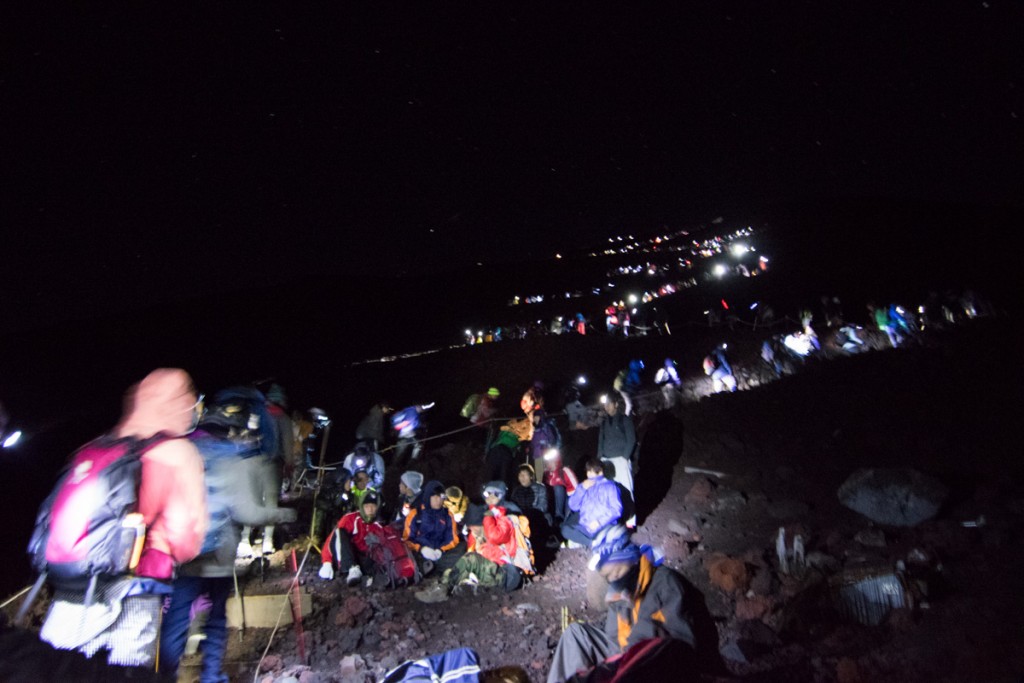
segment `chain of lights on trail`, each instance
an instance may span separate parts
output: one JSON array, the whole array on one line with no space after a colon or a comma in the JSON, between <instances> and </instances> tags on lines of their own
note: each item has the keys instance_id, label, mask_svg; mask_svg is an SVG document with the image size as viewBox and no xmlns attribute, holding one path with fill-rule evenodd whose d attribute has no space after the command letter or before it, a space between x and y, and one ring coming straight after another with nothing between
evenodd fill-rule
<instances>
[{"instance_id":1,"label":"chain of lights on trail","mask_svg":"<svg viewBox=\"0 0 1024 683\"><path fill-rule=\"evenodd\" d=\"M517 295L507 302L510 307L602 295L619 287L614 280L624 277L642 276L649 278L660 278L664 281L658 286L644 289L642 293L629 293L611 301L608 307L635 314L639 306L699 285L696 262L714 260L703 272L703 280L722 279L732 275L754 277L768 270L769 259L760 253L752 264L743 263L744 259L751 260L748 254L756 254L757 248L751 243L755 230L748 226L742 229L701 240L690 239L690 232L683 230L638 241L633 235L608 238L617 247L589 253L588 257L602 257L635 254L650 254L660 256L671 256L671 260L664 263L647 261L612 268L606 272L607 282L604 286L578 290L553 295L537 294L522 296ZM501 340L500 326L480 330L466 329L463 334L466 345ZM565 323L565 316L555 316L551 325L551 332ZM564 257L560 254L556 254L557 260Z\"/></svg>"}]
</instances>

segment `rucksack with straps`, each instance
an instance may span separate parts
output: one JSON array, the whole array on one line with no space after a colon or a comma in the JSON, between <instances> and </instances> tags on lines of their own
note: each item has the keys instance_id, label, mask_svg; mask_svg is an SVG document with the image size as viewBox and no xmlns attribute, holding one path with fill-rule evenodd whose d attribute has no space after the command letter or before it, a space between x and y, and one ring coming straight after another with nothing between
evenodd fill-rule
<instances>
[{"instance_id":1,"label":"rucksack with straps","mask_svg":"<svg viewBox=\"0 0 1024 683\"><path fill-rule=\"evenodd\" d=\"M367 534L368 555L374 566L374 587L385 588L417 584L421 577L418 566L408 547L391 527L383 525L383 532Z\"/></svg>"},{"instance_id":2,"label":"rucksack with straps","mask_svg":"<svg viewBox=\"0 0 1024 683\"><path fill-rule=\"evenodd\" d=\"M23 609L31 603L43 582L49 580L55 587L71 590L86 590L86 604L90 604L98 581L129 574L139 561L146 530L138 511L138 493L141 477L141 457L150 449L170 438L162 433L144 440L128 437L101 436L78 450L51 493L40 507L28 548L31 564L40 575Z\"/></svg>"},{"instance_id":3,"label":"rucksack with straps","mask_svg":"<svg viewBox=\"0 0 1024 683\"><path fill-rule=\"evenodd\" d=\"M511 559L512 563L526 575L535 575L535 559L530 538L531 531L528 518L523 515L512 514L507 516L515 529L516 553Z\"/></svg>"}]
</instances>

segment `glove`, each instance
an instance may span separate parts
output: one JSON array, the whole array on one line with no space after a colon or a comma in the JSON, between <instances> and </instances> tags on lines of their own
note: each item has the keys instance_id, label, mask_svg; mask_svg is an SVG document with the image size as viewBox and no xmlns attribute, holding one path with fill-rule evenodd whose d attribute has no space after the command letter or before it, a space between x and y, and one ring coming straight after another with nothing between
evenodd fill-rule
<instances>
[{"instance_id":1,"label":"glove","mask_svg":"<svg viewBox=\"0 0 1024 683\"><path fill-rule=\"evenodd\" d=\"M319 572L319 578L326 580L332 580L334 577L334 571L331 563L327 562L328 563L323 563Z\"/></svg>"},{"instance_id":2,"label":"glove","mask_svg":"<svg viewBox=\"0 0 1024 683\"><path fill-rule=\"evenodd\" d=\"M501 508L494 506L489 511L492 517L496 518L500 518L503 514Z\"/></svg>"},{"instance_id":3,"label":"glove","mask_svg":"<svg viewBox=\"0 0 1024 683\"><path fill-rule=\"evenodd\" d=\"M421 556L425 559L432 560L432 549L426 546L422 546L420 552Z\"/></svg>"}]
</instances>

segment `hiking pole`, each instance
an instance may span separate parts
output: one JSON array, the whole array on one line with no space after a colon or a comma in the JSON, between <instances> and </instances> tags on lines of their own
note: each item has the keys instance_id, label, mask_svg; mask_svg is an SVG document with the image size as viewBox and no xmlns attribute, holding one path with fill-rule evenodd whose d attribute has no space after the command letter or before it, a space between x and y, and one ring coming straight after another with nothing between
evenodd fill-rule
<instances>
[{"instance_id":1,"label":"hiking pole","mask_svg":"<svg viewBox=\"0 0 1024 683\"><path fill-rule=\"evenodd\" d=\"M244 639L244 634L246 627L246 619L244 602L244 598L239 589L239 587L236 568L233 565L233 576L236 595L239 601L242 619L239 634L240 641Z\"/></svg>"},{"instance_id":2,"label":"hiking pole","mask_svg":"<svg viewBox=\"0 0 1024 683\"><path fill-rule=\"evenodd\" d=\"M324 474L324 465L326 450L330 432L331 422L328 421L325 426L320 451L319 463L317 471L317 483L314 491L313 504L313 509L309 536L311 541L315 544L316 538L315 534L317 518L317 504Z\"/></svg>"}]
</instances>

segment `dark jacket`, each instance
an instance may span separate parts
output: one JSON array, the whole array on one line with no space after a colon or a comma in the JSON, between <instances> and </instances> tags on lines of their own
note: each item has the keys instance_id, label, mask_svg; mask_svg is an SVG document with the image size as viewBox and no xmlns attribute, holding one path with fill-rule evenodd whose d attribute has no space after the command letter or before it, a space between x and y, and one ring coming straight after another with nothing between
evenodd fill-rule
<instances>
[{"instance_id":1,"label":"dark jacket","mask_svg":"<svg viewBox=\"0 0 1024 683\"><path fill-rule=\"evenodd\" d=\"M685 589L683 578L671 568L660 566L656 567L646 556L642 556L636 588L631 595L609 593L607 598L609 609L606 621L606 633L622 651L643 640L658 637L677 639L695 647L692 616L685 598Z\"/></svg>"},{"instance_id":2,"label":"dark jacket","mask_svg":"<svg viewBox=\"0 0 1024 683\"><path fill-rule=\"evenodd\" d=\"M632 459L636 444L636 433L632 419L621 411L613 415L605 415L602 419L600 427L598 449L597 456L601 459L619 457Z\"/></svg>"},{"instance_id":3,"label":"dark jacket","mask_svg":"<svg viewBox=\"0 0 1024 683\"><path fill-rule=\"evenodd\" d=\"M539 483L534 483L527 487L519 485L515 486L509 494L508 498L520 508L523 510L533 509L547 515L548 510L548 498L547 487Z\"/></svg>"},{"instance_id":4,"label":"dark jacket","mask_svg":"<svg viewBox=\"0 0 1024 683\"><path fill-rule=\"evenodd\" d=\"M424 487L422 493L422 501L419 506L411 510L405 521L402 538L411 549L417 552L424 546L446 552L459 544L459 538L456 523L452 514L448 508L443 506L438 511L430 507L430 497L436 493L444 493L444 486L439 481L430 481Z\"/></svg>"}]
</instances>

